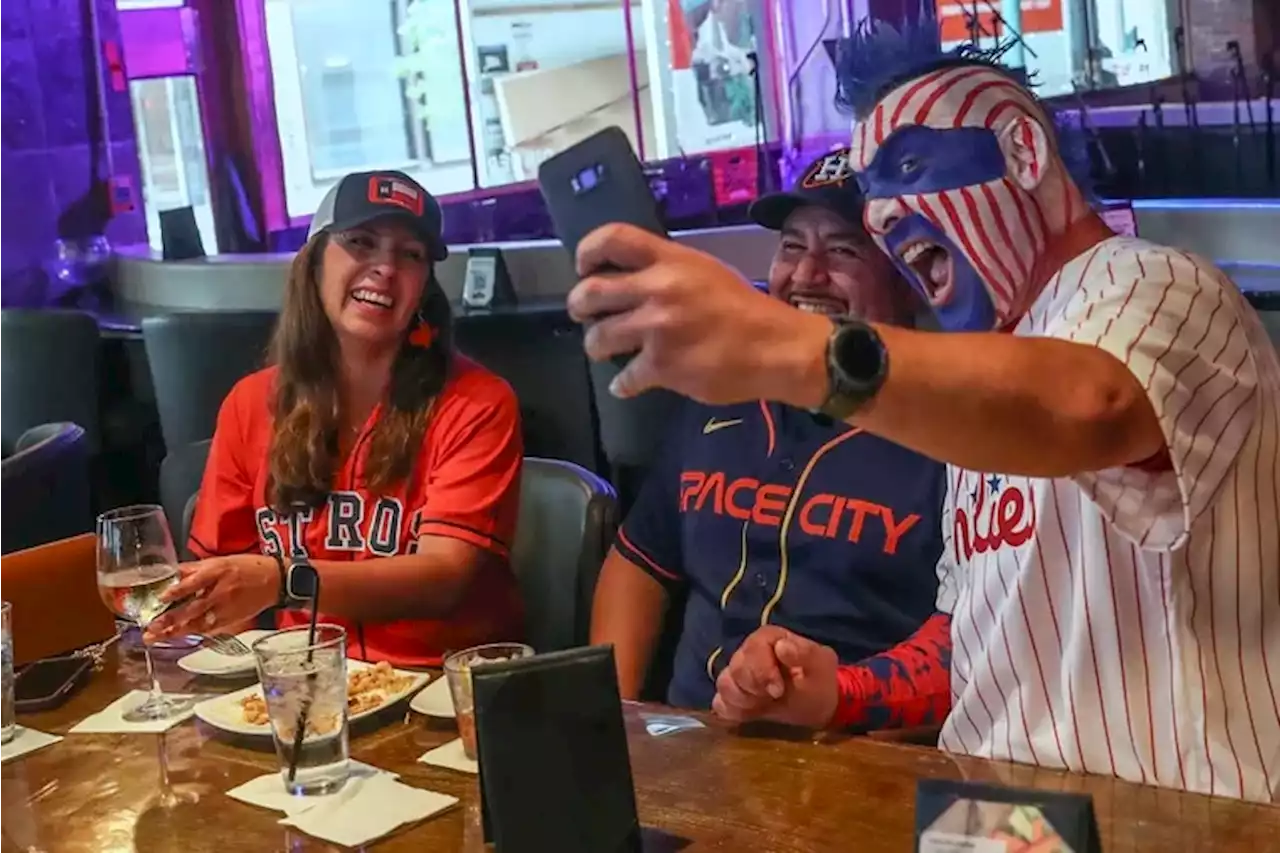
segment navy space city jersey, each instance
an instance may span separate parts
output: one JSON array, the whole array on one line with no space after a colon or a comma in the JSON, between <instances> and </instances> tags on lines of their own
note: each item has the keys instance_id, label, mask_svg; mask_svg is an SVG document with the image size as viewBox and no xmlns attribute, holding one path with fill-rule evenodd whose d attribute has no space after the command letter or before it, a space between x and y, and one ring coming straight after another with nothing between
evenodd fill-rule
<instances>
[{"instance_id":1,"label":"navy space city jersey","mask_svg":"<svg viewBox=\"0 0 1280 853\"><path fill-rule=\"evenodd\" d=\"M707 707L715 695L714 680L747 636L766 622L779 625L834 648L843 663L852 663L885 650L908 638L934 610L937 560L941 549L940 511L945 494L945 467L869 433L790 407L759 402L717 408L687 403L674 421L665 445L617 537L619 553L670 588L687 584L688 598L667 701L682 707Z\"/></svg>"}]
</instances>

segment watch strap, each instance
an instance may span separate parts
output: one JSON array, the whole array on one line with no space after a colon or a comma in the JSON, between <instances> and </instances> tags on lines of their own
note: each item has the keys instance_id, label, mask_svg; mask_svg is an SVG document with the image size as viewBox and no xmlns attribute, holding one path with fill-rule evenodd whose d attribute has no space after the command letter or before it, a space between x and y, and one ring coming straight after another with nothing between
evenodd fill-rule
<instances>
[{"instance_id":1,"label":"watch strap","mask_svg":"<svg viewBox=\"0 0 1280 853\"><path fill-rule=\"evenodd\" d=\"M834 327L827 345L826 362L828 382L827 398L817 411L836 420L844 421L857 413L877 394L888 373L888 353L874 327L867 323L856 319L834 320Z\"/></svg>"},{"instance_id":2,"label":"watch strap","mask_svg":"<svg viewBox=\"0 0 1280 853\"><path fill-rule=\"evenodd\" d=\"M288 590L287 569L283 557L277 553L270 554L274 559L276 563L279 575L279 589L276 606L278 608L286 607L288 603Z\"/></svg>"}]
</instances>

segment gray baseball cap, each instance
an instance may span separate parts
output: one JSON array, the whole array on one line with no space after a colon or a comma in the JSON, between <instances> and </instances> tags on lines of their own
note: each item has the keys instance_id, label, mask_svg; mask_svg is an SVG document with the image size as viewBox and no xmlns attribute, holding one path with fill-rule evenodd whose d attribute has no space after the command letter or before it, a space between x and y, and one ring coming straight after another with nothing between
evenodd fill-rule
<instances>
[{"instance_id":1,"label":"gray baseball cap","mask_svg":"<svg viewBox=\"0 0 1280 853\"><path fill-rule=\"evenodd\" d=\"M439 261L447 257L448 248L442 236L443 214L438 201L414 179L399 171L374 171L349 174L333 185L323 198L311 221L308 233L308 240L320 233L346 230L378 219L393 218L410 227L428 247L432 260Z\"/></svg>"}]
</instances>

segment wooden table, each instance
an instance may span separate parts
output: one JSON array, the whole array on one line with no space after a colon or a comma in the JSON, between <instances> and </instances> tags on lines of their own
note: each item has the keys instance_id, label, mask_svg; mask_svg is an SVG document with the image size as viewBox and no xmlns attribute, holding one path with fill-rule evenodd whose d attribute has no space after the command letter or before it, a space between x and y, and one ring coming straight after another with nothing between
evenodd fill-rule
<instances>
[{"instance_id":1,"label":"wooden table","mask_svg":"<svg viewBox=\"0 0 1280 853\"><path fill-rule=\"evenodd\" d=\"M823 741L742 735L708 719L705 729L654 738L645 733L638 706L627 705L626 714L635 785L647 851L849 851L902 853L912 849L915 783L920 778L965 779L1092 794L1106 853L1258 851L1280 850L1280 809L1010 764L949 756L929 748L855 737ZM76 735L3 766L3 850L67 853L110 851L221 853L232 850L325 851L339 849L278 825L280 814L230 800L223 792L254 777L278 770L269 740L234 740L194 722L185 722L163 735ZM400 774L404 782L460 797L461 807L400 831L375 845L378 851L483 851L475 778L417 763L420 754L456 736L453 729L399 708L372 730L356 727L351 740L351 757ZM65 707L19 720L26 726L58 734L142 682L140 661L121 653ZM165 690L218 691L243 687L190 678L171 664L162 667ZM160 805L162 761L178 805Z\"/></svg>"}]
</instances>

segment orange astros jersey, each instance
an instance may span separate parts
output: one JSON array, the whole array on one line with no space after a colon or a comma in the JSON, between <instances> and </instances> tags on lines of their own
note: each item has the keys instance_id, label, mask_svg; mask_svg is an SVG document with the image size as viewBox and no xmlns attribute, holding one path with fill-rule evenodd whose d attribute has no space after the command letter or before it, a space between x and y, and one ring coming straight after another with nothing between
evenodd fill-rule
<instances>
[{"instance_id":1,"label":"orange astros jersey","mask_svg":"<svg viewBox=\"0 0 1280 853\"><path fill-rule=\"evenodd\" d=\"M270 406L277 370L271 367L240 380L223 403L199 495L189 545L200 558L240 553L257 553L315 560L366 560L414 552L420 535L454 537L500 556L502 561L487 561L451 619L358 624L322 615L322 620L346 626L350 656L409 665L436 665L445 651L485 642L519 638L522 611L515 581L507 563L516 523L523 452L518 407L513 392L501 379L461 356L455 358L453 373L437 401L410 477L379 495L364 487L362 473L372 428L383 409L375 409L337 471L325 504L284 517L267 506L268 454L273 428ZM306 621L303 614L288 611L280 616L281 627Z\"/></svg>"}]
</instances>

